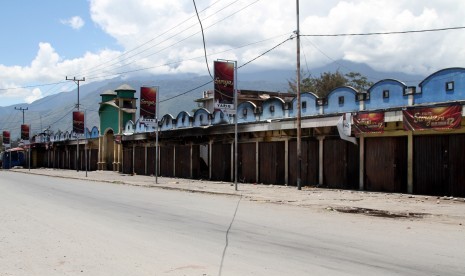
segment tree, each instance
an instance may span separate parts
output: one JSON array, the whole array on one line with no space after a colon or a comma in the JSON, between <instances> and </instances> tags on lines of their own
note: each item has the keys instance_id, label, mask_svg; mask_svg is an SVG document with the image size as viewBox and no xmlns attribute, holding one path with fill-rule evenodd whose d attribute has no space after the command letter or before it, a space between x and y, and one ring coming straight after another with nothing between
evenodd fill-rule
<instances>
[{"instance_id":1,"label":"tree","mask_svg":"<svg viewBox=\"0 0 465 276\"><path fill-rule=\"evenodd\" d=\"M373 84L373 82L368 81L366 77L357 72L350 72L345 75L348 82L345 84L354 88L360 92L364 92L368 90Z\"/></svg>"},{"instance_id":2,"label":"tree","mask_svg":"<svg viewBox=\"0 0 465 276\"><path fill-rule=\"evenodd\" d=\"M357 72L350 72L344 75L338 71L334 72L324 72L317 78L308 73L301 73L302 76L301 81L301 92L311 92L315 93L319 97L326 97L328 94L330 92L336 88L342 86L351 86L360 92L366 91L373 83L368 81L366 77ZM287 91L296 93L297 91L296 85L296 81L296 79L288 80L289 89Z\"/></svg>"}]
</instances>

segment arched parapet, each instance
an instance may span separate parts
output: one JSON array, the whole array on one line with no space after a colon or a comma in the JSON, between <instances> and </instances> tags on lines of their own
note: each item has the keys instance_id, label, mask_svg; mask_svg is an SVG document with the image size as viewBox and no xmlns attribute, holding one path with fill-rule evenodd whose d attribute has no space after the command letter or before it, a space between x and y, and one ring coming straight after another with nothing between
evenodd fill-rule
<instances>
[{"instance_id":1,"label":"arched parapet","mask_svg":"<svg viewBox=\"0 0 465 276\"><path fill-rule=\"evenodd\" d=\"M365 110L385 109L389 108L405 106L409 105L409 100L408 96L403 92L408 88L404 83L394 79L385 79L379 81L371 86L368 90L368 96L365 102Z\"/></svg>"},{"instance_id":2,"label":"arched parapet","mask_svg":"<svg viewBox=\"0 0 465 276\"><path fill-rule=\"evenodd\" d=\"M211 116L211 114L205 108L201 108L197 110L196 110L193 117L193 126L196 127L207 126L210 124L209 119Z\"/></svg>"},{"instance_id":3,"label":"arched parapet","mask_svg":"<svg viewBox=\"0 0 465 276\"><path fill-rule=\"evenodd\" d=\"M317 95L311 92L301 93L301 116L309 116L316 115L320 114L320 109L317 105L317 99L318 99ZM292 100L291 105L292 108L289 111L289 117L297 117L297 111L298 113L297 104L297 97L296 97Z\"/></svg>"},{"instance_id":4,"label":"arched parapet","mask_svg":"<svg viewBox=\"0 0 465 276\"><path fill-rule=\"evenodd\" d=\"M91 138L91 130L90 132L89 128L85 127L84 130L84 137L87 139Z\"/></svg>"},{"instance_id":5,"label":"arched parapet","mask_svg":"<svg viewBox=\"0 0 465 276\"><path fill-rule=\"evenodd\" d=\"M253 122L257 121L256 120L256 116L255 116L257 108L257 106L253 103L249 101L245 101L247 102L243 102L238 105L237 113L238 119L238 123Z\"/></svg>"},{"instance_id":6,"label":"arched parapet","mask_svg":"<svg viewBox=\"0 0 465 276\"><path fill-rule=\"evenodd\" d=\"M274 97L268 99L263 102L262 107L260 118L260 120L266 120L280 118L284 118L284 100L278 97Z\"/></svg>"},{"instance_id":7,"label":"arched parapet","mask_svg":"<svg viewBox=\"0 0 465 276\"><path fill-rule=\"evenodd\" d=\"M432 103L454 101L463 101L465 98L465 68L457 67L443 69L432 74L426 78L419 84L420 89L421 90L414 94L414 103L417 104Z\"/></svg>"},{"instance_id":8,"label":"arched parapet","mask_svg":"<svg viewBox=\"0 0 465 276\"><path fill-rule=\"evenodd\" d=\"M188 112L185 111L181 111L176 118L176 129L185 128L191 127L191 117Z\"/></svg>"},{"instance_id":9,"label":"arched parapet","mask_svg":"<svg viewBox=\"0 0 465 276\"><path fill-rule=\"evenodd\" d=\"M359 111L359 102L357 98L358 92L353 88L349 86L343 86L334 89L328 94L326 102L323 106L323 113L326 114L338 113Z\"/></svg>"},{"instance_id":10,"label":"arched parapet","mask_svg":"<svg viewBox=\"0 0 465 276\"><path fill-rule=\"evenodd\" d=\"M60 132L59 129L56 133L51 136L51 140L52 142L56 142L60 141L61 130Z\"/></svg>"},{"instance_id":11,"label":"arched parapet","mask_svg":"<svg viewBox=\"0 0 465 276\"><path fill-rule=\"evenodd\" d=\"M212 120L211 124L213 125L226 124L230 123L229 117L227 114L220 110L215 110L212 115Z\"/></svg>"},{"instance_id":12,"label":"arched parapet","mask_svg":"<svg viewBox=\"0 0 465 276\"><path fill-rule=\"evenodd\" d=\"M141 133L148 132L148 127L146 123L141 120L141 118L140 118L135 122L134 127L134 133Z\"/></svg>"},{"instance_id":13,"label":"arched parapet","mask_svg":"<svg viewBox=\"0 0 465 276\"><path fill-rule=\"evenodd\" d=\"M123 134L125 135L129 135L134 134L135 130L135 125L133 121L132 120L128 120L125 125L124 128Z\"/></svg>"},{"instance_id":14,"label":"arched parapet","mask_svg":"<svg viewBox=\"0 0 465 276\"><path fill-rule=\"evenodd\" d=\"M69 132L67 131L65 132L60 134L60 139L58 140L62 141L65 141L69 139Z\"/></svg>"},{"instance_id":15,"label":"arched parapet","mask_svg":"<svg viewBox=\"0 0 465 276\"><path fill-rule=\"evenodd\" d=\"M161 128L160 126L161 131L168 130L170 130L174 128L174 119L172 115L170 114L166 114L162 117L161 122Z\"/></svg>"},{"instance_id":16,"label":"arched parapet","mask_svg":"<svg viewBox=\"0 0 465 276\"><path fill-rule=\"evenodd\" d=\"M98 138L99 136L99 128L98 130L97 126L94 126L91 131L90 138Z\"/></svg>"}]
</instances>

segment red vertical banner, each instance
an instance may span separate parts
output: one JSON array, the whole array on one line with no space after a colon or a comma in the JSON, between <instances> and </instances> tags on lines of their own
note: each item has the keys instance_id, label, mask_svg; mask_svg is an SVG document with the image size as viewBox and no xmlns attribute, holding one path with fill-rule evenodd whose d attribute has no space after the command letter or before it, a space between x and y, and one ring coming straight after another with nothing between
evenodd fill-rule
<instances>
[{"instance_id":1,"label":"red vertical banner","mask_svg":"<svg viewBox=\"0 0 465 276\"><path fill-rule=\"evenodd\" d=\"M140 117L142 117L145 119L155 119L156 112L156 108L158 89L157 87L141 87L140 92Z\"/></svg>"},{"instance_id":2,"label":"red vertical banner","mask_svg":"<svg viewBox=\"0 0 465 276\"><path fill-rule=\"evenodd\" d=\"M84 112L80 111L74 111L73 114L73 132L77 134L84 134L84 121L85 117Z\"/></svg>"},{"instance_id":3,"label":"red vertical banner","mask_svg":"<svg viewBox=\"0 0 465 276\"><path fill-rule=\"evenodd\" d=\"M30 137L30 126L26 124L22 124L21 127L21 140L25 141L29 141Z\"/></svg>"},{"instance_id":4,"label":"red vertical banner","mask_svg":"<svg viewBox=\"0 0 465 276\"><path fill-rule=\"evenodd\" d=\"M231 62L219 61L214 61L214 97L215 109L223 110L223 112L228 113L233 113L235 109L234 104L234 81L235 63Z\"/></svg>"},{"instance_id":5,"label":"red vertical banner","mask_svg":"<svg viewBox=\"0 0 465 276\"><path fill-rule=\"evenodd\" d=\"M3 131L2 136L3 136L2 141L3 139L3 146L5 146L9 147L10 145L10 132L8 131Z\"/></svg>"},{"instance_id":6,"label":"red vertical banner","mask_svg":"<svg viewBox=\"0 0 465 276\"><path fill-rule=\"evenodd\" d=\"M372 112L370 113L359 113L353 116L354 127L355 133L359 134L362 133L384 133L384 127L385 119L384 112Z\"/></svg>"},{"instance_id":7,"label":"red vertical banner","mask_svg":"<svg viewBox=\"0 0 465 276\"><path fill-rule=\"evenodd\" d=\"M419 130L425 130L432 129L436 130L447 129L456 129L460 128L461 124L462 114L462 105L450 105L452 106L436 107L418 107L408 108L403 111L403 122L405 130L410 130L414 131Z\"/></svg>"}]
</instances>

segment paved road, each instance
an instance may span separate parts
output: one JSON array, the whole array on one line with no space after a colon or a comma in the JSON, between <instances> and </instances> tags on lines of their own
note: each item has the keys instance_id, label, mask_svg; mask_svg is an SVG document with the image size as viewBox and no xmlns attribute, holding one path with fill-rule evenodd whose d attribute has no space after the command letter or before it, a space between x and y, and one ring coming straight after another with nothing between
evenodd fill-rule
<instances>
[{"instance_id":1,"label":"paved road","mask_svg":"<svg viewBox=\"0 0 465 276\"><path fill-rule=\"evenodd\" d=\"M252 202L233 196L210 195L86 181L14 173L0 171L0 275L264 275L462 275L465 270L465 227L455 224L435 223L429 220L378 218L282 205Z\"/></svg>"}]
</instances>

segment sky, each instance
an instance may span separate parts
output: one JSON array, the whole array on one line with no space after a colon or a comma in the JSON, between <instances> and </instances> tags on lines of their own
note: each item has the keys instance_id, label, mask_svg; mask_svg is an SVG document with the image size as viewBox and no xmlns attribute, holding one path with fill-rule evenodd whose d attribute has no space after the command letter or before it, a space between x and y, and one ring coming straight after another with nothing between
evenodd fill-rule
<instances>
[{"instance_id":1,"label":"sky","mask_svg":"<svg viewBox=\"0 0 465 276\"><path fill-rule=\"evenodd\" d=\"M21 0L16 1L1 1L0 34L1 39L0 62L0 106L8 106L21 103L30 103L45 96L75 89L76 84L65 77L86 78L85 83L117 77L135 77L142 75L189 73L208 75L208 67L212 70L214 60L220 59L235 60L245 70L296 69L296 1L282 0L195 0L204 31L207 64L205 60L201 28L196 15L193 0L66 0ZM402 0L329 0L321 1L299 0L299 13L301 44L301 63L303 70L311 73L312 69L340 60L364 63L379 71L395 71L414 74L427 75L448 67L465 67L465 29L399 34L364 36L315 36L353 33L394 32L440 29L465 26L465 0L424 0L420 1Z\"/></svg>"}]
</instances>

